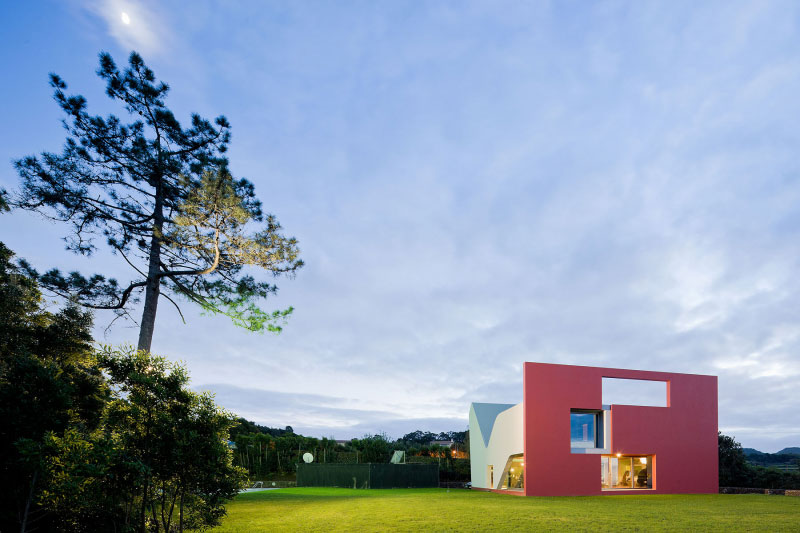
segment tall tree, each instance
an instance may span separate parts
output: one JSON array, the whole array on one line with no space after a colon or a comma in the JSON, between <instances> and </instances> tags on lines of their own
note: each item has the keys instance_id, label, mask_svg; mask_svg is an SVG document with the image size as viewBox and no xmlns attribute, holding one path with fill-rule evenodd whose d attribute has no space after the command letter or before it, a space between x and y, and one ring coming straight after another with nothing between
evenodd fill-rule
<instances>
[{"instance_id":1,"label":"tall tree","mask_svg":"<svg viewBox=\"0 0 800 533\"><path fill-rule=\"evenodd\" d=\"M176 294L200 305L205 311L227 315L238 325L254 330L277 330L292 308L267 314L258 303L278 288L245 272L247 266L261 267L276 275L291 275L302 266L296 240L282 236L281 227L273 216L265 216L250 181L231 177L225 156L230 137L230 125L223 115L211 122L193 114L190 127L184 129L164 102L169 90L135 52L130 55L128 67L121 72L108 53L101 53L98 74L106 83L107 96L122 103L133 121L126 123L113 114L105 117L89 115L84 97L66 95L67 84L56 74L50 76L56 102L67 115L63 122L68 135L62 154L48 152L14 161L23 186L11 204L72 225L66 248L87 256L95 250L94 238L101 237L136 273L127 285L99 274L86 277L75 271L65 275L55 268L41 275L29 268L42 287L92 309L110 309L123 316L143 294L144 300L137 348L150 351L160 295L177 305L170 295Z\"/></svg>"}]
</instances>

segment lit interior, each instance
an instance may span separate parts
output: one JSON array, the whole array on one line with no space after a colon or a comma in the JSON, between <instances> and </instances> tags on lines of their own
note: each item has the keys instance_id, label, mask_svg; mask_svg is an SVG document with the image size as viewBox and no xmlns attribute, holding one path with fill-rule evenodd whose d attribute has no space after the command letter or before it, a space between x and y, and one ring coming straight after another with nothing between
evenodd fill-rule
<instances>
[{"instance_id":1,"label":"lit interior","mask_svg":"<svg viewBox=\"0 0 800 533\"><path fill-rule=\"evenodd\" d=\"M504 469L501 481L500 489L505 490L516 490L520 491L524 489L524 454L519 454L510 456Z\"/></svg>"},{"instance_id":2,"label":"lit interior","mask_svg":"<svg viewBox=\"0 0 800 533\"><path fill-rule=\"evenodd\" d=\"M653 489L653 456L624 456L619 455L601 455L601 485L603 489Z\"/></svg>"}]
</instances>

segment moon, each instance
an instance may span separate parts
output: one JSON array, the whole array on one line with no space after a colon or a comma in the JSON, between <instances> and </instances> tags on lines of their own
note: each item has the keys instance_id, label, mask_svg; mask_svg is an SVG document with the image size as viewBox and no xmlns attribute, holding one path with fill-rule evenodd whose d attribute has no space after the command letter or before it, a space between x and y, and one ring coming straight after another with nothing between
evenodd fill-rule
<instances>
[{"instance_id":1,"label":"moon","mask_svg":"<svg viewBox=\"0 0 800 533\"><path fill-rule=\"evenodd\" d=\"M129 25L130 23L130 19L129 15L125 12L122 12L121 15L121 19L124 24Z\"/></svg>"}]
</instances>

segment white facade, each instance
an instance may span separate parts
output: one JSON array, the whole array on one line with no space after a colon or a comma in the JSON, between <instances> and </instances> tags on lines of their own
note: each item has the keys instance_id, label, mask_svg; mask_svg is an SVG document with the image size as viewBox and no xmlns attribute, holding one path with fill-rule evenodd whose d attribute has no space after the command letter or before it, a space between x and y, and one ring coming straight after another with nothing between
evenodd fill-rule
<instances>
[{"instance_id":1,"label":"white facade","mask_svg":"<svg viewBox=\"0 0 800 533\"><path fill-rule=\"evenodd\" d=\"M511 456L524 453L523 426L523 405L474 403L470 407L469 418L471 473L472 486L476 488L498 488L502 482L503 472ZM490 472L494 473L490 484Z\"/></svg>"}]
</instances>

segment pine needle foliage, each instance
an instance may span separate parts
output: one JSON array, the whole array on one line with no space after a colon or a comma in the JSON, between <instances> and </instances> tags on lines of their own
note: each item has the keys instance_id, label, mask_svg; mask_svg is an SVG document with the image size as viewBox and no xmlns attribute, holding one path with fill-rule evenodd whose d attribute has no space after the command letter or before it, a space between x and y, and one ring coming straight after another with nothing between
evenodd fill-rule
<instances>
[{"instance_id":1,"label":"pine needle foliage","mask_svg":"<svg viewBox=\"0 0 800 533\"><path fill-rule=\"evenodd\" d=\"M63 273L55 267L41 275L28 264L27 271L43 288L92 309L109 309L124 317L143 296L138 348L150 350L159 298L163 297L180 309L171 295L177 295L200 305L205 312L229 316L235 324L253 331L280 331L280 325L292 310L263 312L260 301L277 290L276 285L256 280L251 271L267 270L272 275L293 275L302 265L296 240L284 237L274 216L264 214L251 182L231 176L226 155L230 137L230 125L223 115L211 121L192 114L189 127L182 126L165 102L170 86L159 80L138 54L132 52L126 69L120 70L108 53L101 53L98 75L106 84L106 95L123 106L129 122L113 114L104 117L90 114L84 96L66 94L67 84L56 74L49 75L55 101L65 113L66 142L61 154L46 152L14 161L22 184L19 194L10 202L13 207L36 211L47 217L68 224L67 249L79 254L92 255L100 238L133 270L133 277L123 284L100 273L86 276L78 272Z\"/></svg>"}]
</instances>

